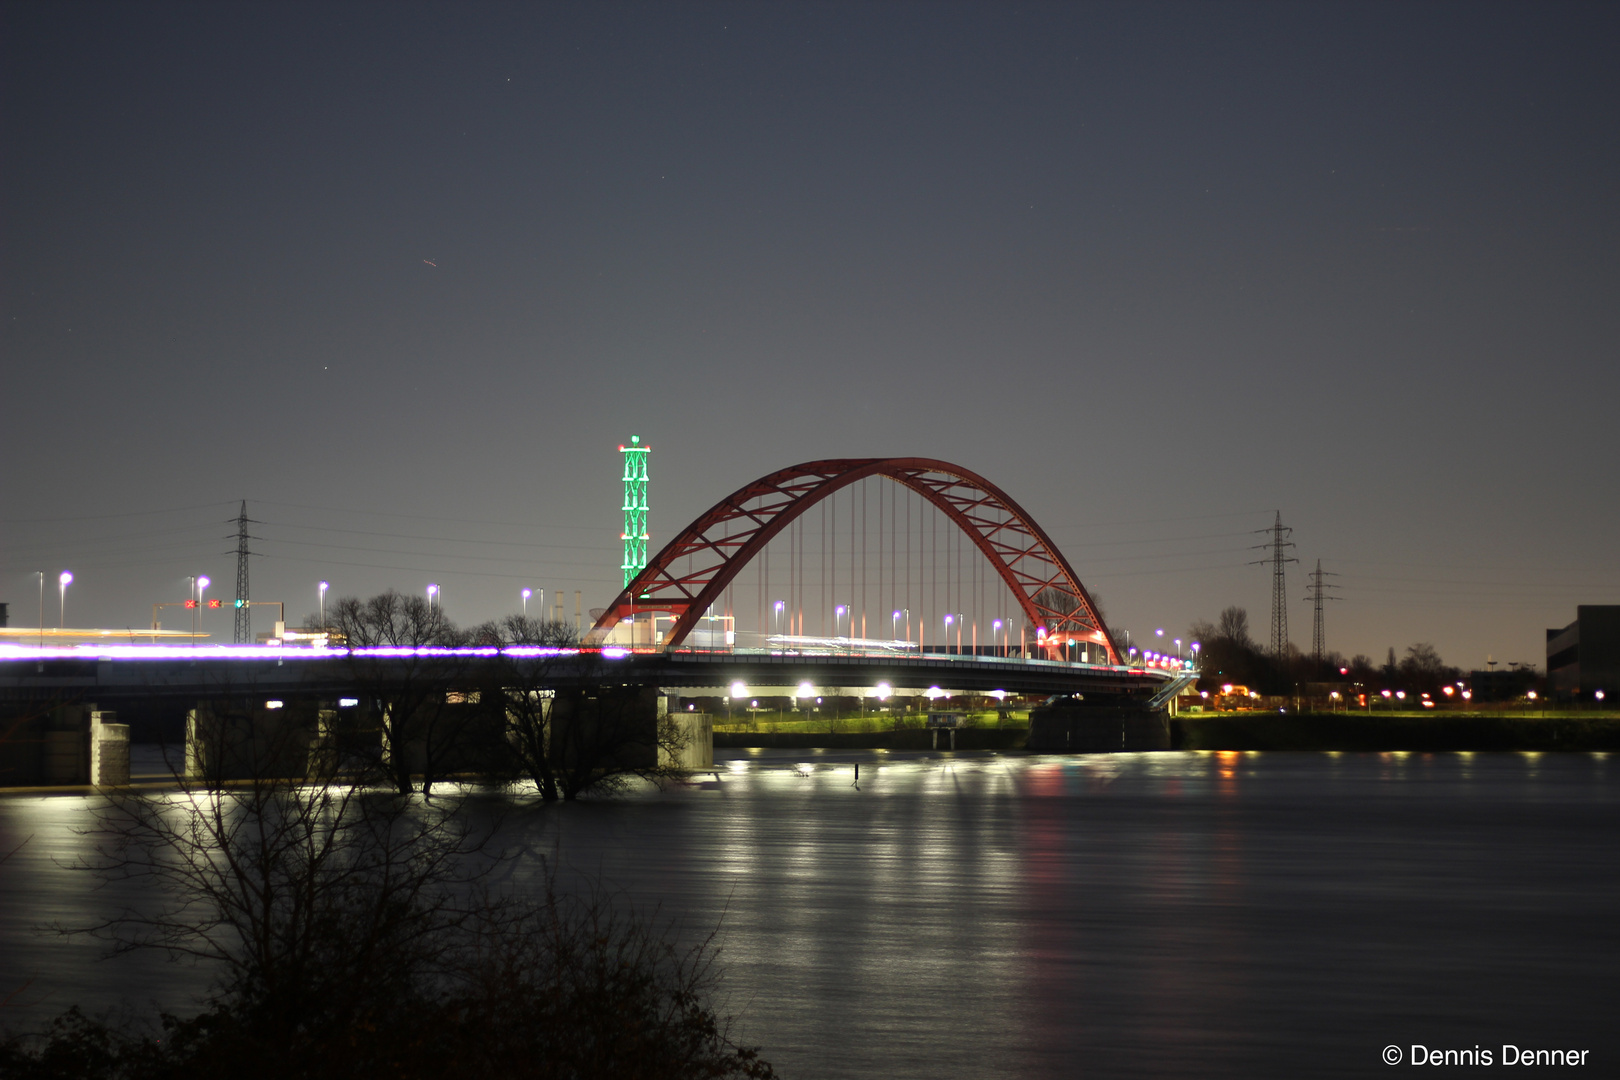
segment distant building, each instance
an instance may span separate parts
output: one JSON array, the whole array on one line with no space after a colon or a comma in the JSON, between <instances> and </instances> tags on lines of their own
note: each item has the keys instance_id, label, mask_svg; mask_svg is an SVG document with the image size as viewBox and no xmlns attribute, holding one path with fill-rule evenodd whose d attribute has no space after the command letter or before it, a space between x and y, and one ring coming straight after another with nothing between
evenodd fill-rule
<instances>
[{"instance_id":1,"label":"distant building","mask_svg":"<svg viewBox=\"0 0 1620 1080\"><path fill-rule=\"evenodd\" d=\"M1529 691L1536 688L1537 673L1530 667L1509 667L1500 669L1472 670L1468 679L1471 698L1474 703L1515 701L1526 696Z\"/></svg>"},{"instance_id":2,"label":"distant building","mask_svg":"<svg viewBox=\"0 0 1620 1080\"><path fill-rule=\"evenodd\" d=\"M1547 662L1548 690L1555 698L1591 699L1599 692L1612 699L1620 692L1620 605L1582 605L1577 607L1577 619L1566 627L1547 629Z\"/></svg>"}]
</instances>

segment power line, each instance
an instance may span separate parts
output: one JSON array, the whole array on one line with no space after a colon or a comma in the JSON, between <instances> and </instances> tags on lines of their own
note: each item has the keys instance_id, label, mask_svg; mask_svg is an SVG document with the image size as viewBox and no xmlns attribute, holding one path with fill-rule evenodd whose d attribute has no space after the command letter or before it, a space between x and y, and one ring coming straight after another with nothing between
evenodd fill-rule
<instances>
[{"instance_id":1,"label":"power line","mask_svg":"<svg viewBox=\"0 0 1620 1080\"><path fill-rule=\"evenodd\" d=\"M132 517L147 516L169 513L175 513L201 509L215 509L229 503L224 501L163 509L145 510L65 517L43 518L8 518L7 524L32 524L103 520Z\"/></svg>"}]
</instances>

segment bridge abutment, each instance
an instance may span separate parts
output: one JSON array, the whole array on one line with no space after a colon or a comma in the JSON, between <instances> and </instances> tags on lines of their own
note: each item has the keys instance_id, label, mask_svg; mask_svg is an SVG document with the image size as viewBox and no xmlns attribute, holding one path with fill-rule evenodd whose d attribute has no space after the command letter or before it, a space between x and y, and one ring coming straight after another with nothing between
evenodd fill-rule
<instances>
[{"instance_id":1,"label":"bridge abutment","mask_svg":"<svg viewBox=\"0 0 1620 1080\"><path fill-rule=\"evenodd\" d=\"M1168 713L1162 710L1150 710L1134 705L1049 705L1038 706L1030 711L1030 727L1025 749L1033 752L1054 753L1079 753L1166 750L1171 749L1171 736Z\"/></svg>"}]
</instances>

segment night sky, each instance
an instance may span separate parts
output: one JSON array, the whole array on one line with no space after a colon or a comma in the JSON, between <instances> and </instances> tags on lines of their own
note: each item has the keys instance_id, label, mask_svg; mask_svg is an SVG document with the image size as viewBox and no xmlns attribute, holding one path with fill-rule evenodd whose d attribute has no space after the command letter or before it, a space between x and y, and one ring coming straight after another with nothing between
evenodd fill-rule
<instances>
[{"instance_id":1,"label":"night sky","mask_svg":"<svg viewBox=\"0 0 1620 1080\"><path fill-rule=\"evenodd\" d=\"M957 462L999 483L1052 533L1117 625L1177 631L1239 603L1265 640L1271 579L1248 548L1280 509L1304 563L1290 569L1292 640L1311 646L1303 569L1320 558L1342 588L1328 615L1328 645L1349 655L1431 641L1451 664L1544 660L1543 629L1572 621L1576 603L1620 603L1615 417L1620 387L1620 6L1531 4L283 4L7 3L0 7L0 233L6 478L0 488L0 592L18 626L36 622L36 570L47 571L47 623L57 622L56 572L71 567L67 625L142 626L198 572L230 596L237 501L254 516L253 596L286 601L293 621L314 610L317 579L342 595L443 584L448 612L464 624L516 610L519 587L582 591L586 607L603 607L619 587L619 455L631 433L653 445L652 546L735 487L774 468L821 457L916 454Z\"/></svg>"}]
</instances>

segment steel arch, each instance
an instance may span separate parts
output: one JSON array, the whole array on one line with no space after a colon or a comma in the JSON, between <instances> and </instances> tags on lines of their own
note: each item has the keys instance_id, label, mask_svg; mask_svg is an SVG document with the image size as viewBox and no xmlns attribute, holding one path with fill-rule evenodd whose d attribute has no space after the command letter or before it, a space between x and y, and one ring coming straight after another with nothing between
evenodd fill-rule
<instances>
[{"instance_id":1,"label":"steel arch","mask_svg":"<svg viewBox=\"0 0 1620 1080\"><path fill-rule=\"evenodd\" d=\"M1018 504L988 480L960 466L928 458L863 458L814 461L778 470L735 491L706 511L661 549L596 622L587 640L600 641L621 619L639 612L668 612L677 618L664 646L678 646L733 579L782 530L812 506L845 487L871 476L884 476L918 493L938 508L972 540L1009 587L1031 623L1047 629L1046 648L1055 655L1066 641L1084 641L1104 646L1111 662L1120 663L1120 655L1099 612L1067 561L1038 524ZM674 568L681 559L693 559L692 569L678 573Z\"/></svg>"}]
</instances>

